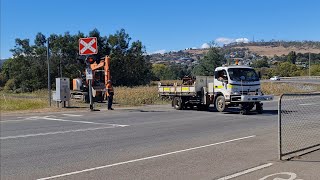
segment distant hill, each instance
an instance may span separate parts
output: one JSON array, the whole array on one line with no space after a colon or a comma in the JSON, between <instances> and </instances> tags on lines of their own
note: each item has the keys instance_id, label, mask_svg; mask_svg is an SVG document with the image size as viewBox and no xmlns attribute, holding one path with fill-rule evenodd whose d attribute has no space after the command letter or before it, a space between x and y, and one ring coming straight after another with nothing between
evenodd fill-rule
<instances>
[{"instance_id":1,"label":"distant hill","mask_svg":"<svg viewBox=\"0 0 320 180\"><path fill-rule=\"evenodd\" d=\"M320 42L316 41L306 41L302 42L292 41L288 42L284 41L273 41L271 42L256 42L244 43L238 44L240 43L235 43L223 46L222 49L226 55L231 55L240 56L240 57L244 54L258 56L263 56L272 57L275 55L279 56L288 54L292 51L295 51L297 53L311 53L320 54ZM190 60L194 64L198 60L202 58L208 51L208 49L185 49L187 50L182 50L175 52L170 52L162 54L154 54L150 55L150 59L152 63L168 63L183 64L191 65ZM184 62L184 59L189 59L189 62Z\"/></svg>"},{"instance_id":2,"label":"distant hill","mask_svg":"<svg viewBox=\"0 0 320 180\"><path fill-rule=\"evenodd\" d=\"M250 45L246 46L235 46L232 48L248 48L249 51L253 53L255 53L261 56L273 57L275 55L280 56L284 54L285 55L287 55L289 52L294 51L297 53L303 53L301 54L308 53L314 53L319 54L320 52L320 48L314 47L296 47L292 46L288 47L280 46L259 46Z\"/></svg>"}]
</instances>

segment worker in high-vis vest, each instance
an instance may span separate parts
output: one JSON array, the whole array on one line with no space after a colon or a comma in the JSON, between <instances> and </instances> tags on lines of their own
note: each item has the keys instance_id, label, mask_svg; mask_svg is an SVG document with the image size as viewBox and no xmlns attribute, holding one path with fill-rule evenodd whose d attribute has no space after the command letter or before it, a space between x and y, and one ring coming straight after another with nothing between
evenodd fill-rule
<instances>
[{"instance_id":1,"label":"worker in high-vis vest","mask_svg":"<svg viewBox=\"0 0 320 180\"><path fill-rule=\"evenodd\" d=\"M108 80L107 84L106 88L107 86L107 96L108 106L108 110L114 110L112 107L113 99L114 91L113 89L111 80Z\"/></svg>"}]
</instances>

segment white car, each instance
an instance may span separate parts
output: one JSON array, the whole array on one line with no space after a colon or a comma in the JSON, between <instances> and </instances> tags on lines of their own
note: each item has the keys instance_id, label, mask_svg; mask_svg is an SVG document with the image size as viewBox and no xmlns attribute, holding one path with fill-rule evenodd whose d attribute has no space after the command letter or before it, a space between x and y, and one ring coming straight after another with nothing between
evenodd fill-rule
<instances>
[{"instance_id":1,"label":"white car","mask_svg":"<svg viewBox=\"0 0 320 180\"><path fill-rule=\"evenodd\" d=\"M270 80L275 81L279 81L280 79L280 77L278 76L274 76L270 78Z\"/></svg>"}]
</instances>

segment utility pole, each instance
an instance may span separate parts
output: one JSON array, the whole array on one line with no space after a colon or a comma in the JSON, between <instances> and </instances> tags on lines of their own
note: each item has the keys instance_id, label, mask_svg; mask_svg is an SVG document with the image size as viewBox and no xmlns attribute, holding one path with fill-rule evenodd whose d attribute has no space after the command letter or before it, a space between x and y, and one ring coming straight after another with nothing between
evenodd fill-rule
<instances>
[{"instance_id":1,"label":"utility pole","mask_svg":"<svg viewBox=\"0 0 320 180\"><path fill-rule=\"evenodd\" d=\"M60 73L59 72L61 79L62 77L62 62L60 61L62 61L60 57L59 69Z\"/></svg>"},{"instance_id":2,"label":"utility pole","mask_svg":"<svg viewBox=\"0 0 320 180\"><path fill-rule=\"evenodd\" d=\"M311 56L309 51L309 80L311 77Z\"/></svg>"},{"instance_id":3,"label":"utility pole","mask_svg":"<svg viewBox=\"0 0 320 180\"><path fill-rule=\"evenodd\" d=\"M50 66L49 55L50 57L49 48L49 37L47 40L47 60L48 76L48 100L50 108L51 106L51 88L50 73Z\"/></svg>"}]
</instances>

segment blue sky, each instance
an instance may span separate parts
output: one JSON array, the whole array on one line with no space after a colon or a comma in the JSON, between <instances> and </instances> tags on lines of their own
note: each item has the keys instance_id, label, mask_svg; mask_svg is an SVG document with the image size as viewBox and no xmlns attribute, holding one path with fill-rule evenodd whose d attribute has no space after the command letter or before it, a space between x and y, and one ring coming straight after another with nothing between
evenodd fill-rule
<instances>
[{"instance_id":1,"label":"blue sky","mask_svg":"<svg viewBox=\"0 0 320 180\"><path fill-rule=\"evenodd\" d=\"M259 0L194 0L190 1L184 0L123 0L119 1L97 0L17 0L1 0L1 59L11 57L10 49L14 47L16 38L28 38L32 41L38 31L46 35L54 33L61 34L67 31L73 34L80 31L86 34L92 29L97 28L103 36L114 33L123 27L133 40L141 40L146 47L147 53L184 49L190 47L201 47L204 43L215 41L220 44L234 41L240 38L251 40L254 36L256 40L269 40L273 39L280 40L320 40L320 1L314 0L267 0L263 1Z\"/></svg>"}]
</instances>

